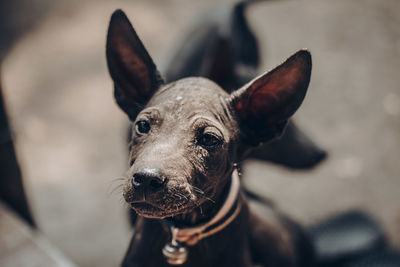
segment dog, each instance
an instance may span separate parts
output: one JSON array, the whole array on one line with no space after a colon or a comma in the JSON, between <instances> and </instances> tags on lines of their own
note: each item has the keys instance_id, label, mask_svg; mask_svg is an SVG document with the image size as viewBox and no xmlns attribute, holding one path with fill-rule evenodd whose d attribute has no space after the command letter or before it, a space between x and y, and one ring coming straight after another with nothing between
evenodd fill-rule
<instances>
[{"instance_id":1,"label":"dog","mask_svg":"<svg viewBox=\"0 0 400 267\"><path fill-rule=\"evenodd\" d=\"M300 50L270 72L261 75L242 87L229 94L215 83L205 78L198 77L186 78L165 84L156 66L137 35L125 14L119 9L112 14L108 31L106 50L108 68L114 83L114 93L116 101L132 122L132 136L129 145L130 155L128 177L123 192L125 200L139 215L135 228L135 233L121 266L168 266L172 265L191 266L312 266L312 247L299 226L270 206L270 220L263 220L250 210L245 196L240 189L240 181L236 166L252 149L281 135L289 119L299 107L305 97L311 74L311 54L306 50Z\"/></svg>"}]
</instances>

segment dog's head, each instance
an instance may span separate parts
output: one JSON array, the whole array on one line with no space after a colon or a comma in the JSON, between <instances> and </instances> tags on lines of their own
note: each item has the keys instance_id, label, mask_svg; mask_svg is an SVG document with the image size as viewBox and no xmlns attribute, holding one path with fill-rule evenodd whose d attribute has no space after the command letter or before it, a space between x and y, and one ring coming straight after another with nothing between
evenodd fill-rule
<instances>
[{"instance_id":1,"label":"dog's head","mask_svg":"<svg viewBox=\"0 0 400 267\"><path fill-rule=\"evenodd\" d=\"M187 213L206 202L218 199L229 180L235 162L239 161L250 148L281 135L288 121L304 99L310 79L311 67L311 57L309 52L302 50L294 54L282 64L271 71L258 77L243 87L229 94L213 82L204 78L187 78L167 84L164 83L155 65L123 12L118 10L112 15L107 38L107 55L108 67L115 86L115 97L118 104L129 117L132 122L132 134L130 144L130 166L128 179L124 189L124 198L140 215L155 218L164 218Z\"/></svg>"}]
</instances>

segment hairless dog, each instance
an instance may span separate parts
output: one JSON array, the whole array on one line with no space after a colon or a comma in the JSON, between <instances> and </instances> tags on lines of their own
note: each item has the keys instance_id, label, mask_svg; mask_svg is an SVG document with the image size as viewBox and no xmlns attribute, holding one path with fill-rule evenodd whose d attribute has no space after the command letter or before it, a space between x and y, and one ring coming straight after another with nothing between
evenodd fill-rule
<instances>
[{"instance_id":1,"label":"hairless dog","mask_svg":"<svg viewBox=\"0 0 400 267\"><path fill-rule=\"evenodd\" d=\"M130 144L130 161L129 174L124 189L124 198L139 215L132 240L122 266L167 266L171 265L192 266L312 266L312 248L299 226L270 206L270 220L262 220L250 210L245 195L241 192L240 181L236 168L238 162L255 147L282 135L289 119L301 104L306 94L311 74L311 54L306 50L300 50L270 72L264 73L242 87L229 93L210 80L198 77L185 78L166 84L124 13L118 9L112 16L109 27L107 41L107 59L109 71L114 82L115 98L119 106L129 117L132 122L132 134Z\"/></svg>"}]
</instances>

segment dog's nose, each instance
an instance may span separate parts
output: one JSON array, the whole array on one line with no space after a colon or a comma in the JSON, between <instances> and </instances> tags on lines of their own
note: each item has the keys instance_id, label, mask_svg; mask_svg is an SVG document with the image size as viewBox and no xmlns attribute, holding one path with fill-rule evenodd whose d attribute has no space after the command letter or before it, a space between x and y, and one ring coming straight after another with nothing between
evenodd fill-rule
<instances>
[{"instance_id":1,"label":"dog's nose","mask_svg":"<svg viewBox=\"0 0 400 267\"><path fill-rule=\"evenodd\" d=\"M165 185L167 181L166 177L165 177L159 169L151 168L142 168L137 171L137 172L133 174L132 185L137 189L141 187L146 190L147 189L149 189L154 192L162 189Z\"/></svg>"}]
</instances>

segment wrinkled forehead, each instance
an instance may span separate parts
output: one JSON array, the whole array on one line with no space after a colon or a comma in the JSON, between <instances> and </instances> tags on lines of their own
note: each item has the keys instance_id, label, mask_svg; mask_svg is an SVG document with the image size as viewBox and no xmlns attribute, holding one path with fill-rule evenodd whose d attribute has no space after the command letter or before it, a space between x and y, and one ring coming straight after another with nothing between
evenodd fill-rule
<instances>
[{"instance_id":1,"label":"wrinkled forehead","mask_svg":"<svg viewBox=\"0 0 400 267\"><path fill-rule=\"evenodd\" d=\"M181 116L198 114L200 115L210 113L221 113L226 107L227 99L229 95L215 83L205 78L185 78L169 84L161 88L151 99L147 106L156 106L163 109L167 112L180 113Z\"/></svg>"}]
</instances>

